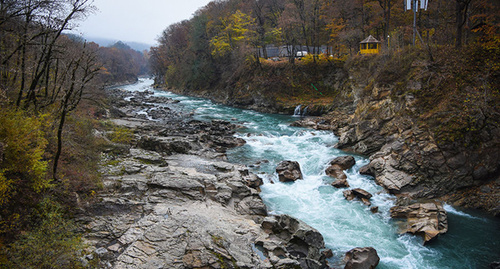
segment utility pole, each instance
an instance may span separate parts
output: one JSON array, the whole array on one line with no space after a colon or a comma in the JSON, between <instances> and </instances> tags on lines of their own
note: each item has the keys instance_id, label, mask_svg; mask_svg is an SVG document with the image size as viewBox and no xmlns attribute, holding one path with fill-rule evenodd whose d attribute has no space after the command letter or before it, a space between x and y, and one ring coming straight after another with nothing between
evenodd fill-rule
<instances>
[{"instance_id":1,"label":"utility pole","mask_svg":"<svg viewBox=\"0 0 500 269\"><path fill-rule=\"evenodd\" d=\"M418 33L417 26L417 13L419 8L427 10L428 4L428 0L404 0L405 11L408 10L413 9L413 16L414 14L413 23L413 41L412 43L414 47L416 43L416 38ZM420 8L419 6L420 3Z\"/></svg>"},{"instance_id":2,"label":"utility pole","mask_svg":"<svg viewBox=\"0 0 500 269\"><path fill-rule=\"evenodd\" d=\"M414 15L413 22L413 46L417 45L416 44L416 40L417 26L416 24L417 12L418 7L417 6L417 0L412 0L412 6Z\"/></svg>"}]
</instances>

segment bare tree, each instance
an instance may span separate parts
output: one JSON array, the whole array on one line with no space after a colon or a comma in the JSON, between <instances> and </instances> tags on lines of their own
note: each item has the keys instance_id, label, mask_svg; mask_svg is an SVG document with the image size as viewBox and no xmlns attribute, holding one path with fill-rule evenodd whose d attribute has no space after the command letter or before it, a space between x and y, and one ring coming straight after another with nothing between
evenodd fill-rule
<instances>
[{"instance_id":1,"label":"bare tree","mask_svg":"<svg viewBox=\"0 0 500 269\"><path fill-rule=\"evenodd\" d=\"M63 75L66 81L61 81L61 95L59 102L59 122L57 132L57 147L54 159L53 168L53 176L56 181L57 179L57 171L59 159L62 151L63 130L66 118L71 111L75 110L80 102L85 91L91 84L92 81L100 70L100 66L97 62L97 52L88 48L86 43L80 44L76 43L72 46L68 45L67 58L63 59L66 61L61 65L66 71Z\"/></svg>"}]
</instances>

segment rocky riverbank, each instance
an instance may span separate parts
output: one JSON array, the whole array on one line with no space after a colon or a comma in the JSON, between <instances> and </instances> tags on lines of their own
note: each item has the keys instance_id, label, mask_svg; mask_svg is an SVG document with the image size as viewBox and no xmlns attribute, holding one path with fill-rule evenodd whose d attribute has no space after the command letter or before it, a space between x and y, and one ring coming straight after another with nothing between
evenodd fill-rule
<instances>
[{"instance_id":1,"label":"rocky riverbank","mask_svg":"<svg viewBox=\"0 0 500 269\"><path fill-rule=\"evenodd\" d=\"M453 141L454 133L439 133L438 130L447 128L443 126L433 126L423 122L415 114L418 109L414 96L406 92L398 96L390 88L374 85L364 88L362 84L353 88L352 95L357 97L343 109L339 109L321 117L304 118L293 125L323 130L332 130L339 138L337 148L367 156L371 159L369 165L363 168L360 172L374 177L378 184L394 194L419 199L437 198L458 206L481 209L500 217L500 177L498 176L500 159L498 154L500 134L500 127L497 122L491 121L484 116L484 125L476 134L468 133Z\"/></svg>"},{"instance_id":2,"label":"rocky riverbank","mask_svg":"<svg viewBox=\"0 0 500 269\"><path fill-rule=\"evenodd\" d=\"M129 145L114 144L104 151L101 171L103 178L103 190L96 194L93 203L79 204L80 212L76 219L92 253L84 257L84 262L99 268L327 268L323 237L319 232L301 221L286 215L269 216L265 205L259 195L261 179L250 172L246 167L226 162L225 150L243 144L244 140L233 137L236 126L224 121L203 122L192 120L190 114L177 110L173 100L153 97L150 92L129 93L115 88L111 93L113 107L108 110L111 121L122 128L129 128L133 133L133 142Z\"/></svg>"},{"instance_id":3,"label":"rocky riverbank","mask_svg":"<svg viewBox=\"0 0 500 269\"><path fill-rule=\"evenodd\" d=\"M480 209L484 210L496 216L500 216L500 179L497 174L499 161L497 135L491 134L498 131L497 126L492 130L485 129L482 135L483 140L481 144L474 148L464 146L439 143L431 131L418 126L411 118L398 115L401 109L412 109L411 103L405 103L405 107L401 108L393 107L399 103L391 101L389 97L382 100L374 101L367 108L375 114L369 115L356 112L351 114L338 112L315 118L304 118L293 125L323 130L331 130L340 138L336 147L370 157L370 164L361 169L361 173L373 176L378 184L394 194L419 199L437 198L457 206Z\"/></svg>"}]
</instances>

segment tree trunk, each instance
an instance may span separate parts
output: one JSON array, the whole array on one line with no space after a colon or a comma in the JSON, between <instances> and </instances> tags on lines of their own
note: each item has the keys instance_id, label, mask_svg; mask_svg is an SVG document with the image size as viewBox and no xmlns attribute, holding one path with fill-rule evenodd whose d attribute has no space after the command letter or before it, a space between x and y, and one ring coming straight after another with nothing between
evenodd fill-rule
<instances>
[{"instance_id":1,"label":"tree trunk","mask_svg":"<svg viewBox=\"0 0 500 269\"><path fill-rule=\"evenodd\" d=\"M62 152L62 134L65 121L65 120L67 113L66 109L63 109L60 120L57 133L57 148L56 153L54 158L53 171L53 179L57 181L57 174L58 162L60 158L60 156Z\"/></svg>"},{"instance_id":2,"label":"tree trunk","mask_svg":"<svg viewBox=\"0 0 500 269\"><path fill-rule=\"evenodd\" d=\"M465 23L467 14L468 7L471 1L472 0L456 0L456 40L455 47L460 49L462 45L463 27Z\"/></svg>"}]
</instances>

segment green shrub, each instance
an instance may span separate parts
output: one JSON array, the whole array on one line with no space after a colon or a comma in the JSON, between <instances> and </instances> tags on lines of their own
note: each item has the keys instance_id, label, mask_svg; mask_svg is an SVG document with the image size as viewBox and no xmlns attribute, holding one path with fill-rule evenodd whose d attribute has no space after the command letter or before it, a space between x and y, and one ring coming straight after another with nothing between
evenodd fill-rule
<instances>
[{"instance_id":1,"label":"green shrub","mask_svg":"<svg viewBox=\"0 0 500 269\"><path fill-rule=\"evenodd\" d=\"M35 210L34 217L34 228L24 233L13 243L8 246L4 246L0 249L1 253L4 258L0 260L0 268L83 268L79 258L81 256L84 245L79 235L74 232L74 224L64 216L62 207L58 204L49 199L44 199Z\"/></svg>"},{"instance_id":2,"label":"green shrub","mask_svg":"<svg viewBox=\"0 0 500 269\"><path fill-rule=\"evenodd\" d=\"M129 129L125 127L119 126L114 126L112 133L109 135L112 142L122 144L130 144L133 138L133 132Z\"/></svg>"},{"instance_id":3,"label":"green shrub","mask_svg":"<svg viewBox=\"0 0 500 269\"><path fill-rule=\"evenodd\" d=\"M5 204L11 197L15 191L15 184L22 184L36 192L40 192L50 186L50 178L46 177L47 167L47 162L43 158L47 143L42 130L42 126L45 122L46 117L42 116L38 117L30 116L23 112L12 109L0 108L0 142L4 145L3 150L3 159L0 163L0 183L3 185L0 188L0 205Z\"/></svg>"}]
</instances>

